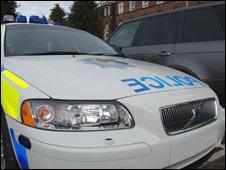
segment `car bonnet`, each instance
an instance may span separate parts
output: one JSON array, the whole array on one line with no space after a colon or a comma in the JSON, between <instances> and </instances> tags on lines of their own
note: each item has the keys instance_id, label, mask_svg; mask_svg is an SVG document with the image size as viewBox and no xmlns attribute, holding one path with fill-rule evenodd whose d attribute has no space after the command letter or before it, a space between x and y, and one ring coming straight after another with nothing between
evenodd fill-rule
<instances>
[{"instance_id":1,"label":"car bonnet","mask_svg":"<svg viewBox=\"0 0 226 170\"><path fill-rule=\"evenodd\" d=\"M184 73L170 68L158 65L126 58L102 56L92 56L82 55L73 57L69 55L65 56L31 56L9 57L5 59L4 68L15 74L31 85L37 88L47 94L52 98L56 99L75 100L111 100L136 95L173 90L179 90L189 88L200 88L207 85L194 78Z\"/></svg>"}]
</instances>

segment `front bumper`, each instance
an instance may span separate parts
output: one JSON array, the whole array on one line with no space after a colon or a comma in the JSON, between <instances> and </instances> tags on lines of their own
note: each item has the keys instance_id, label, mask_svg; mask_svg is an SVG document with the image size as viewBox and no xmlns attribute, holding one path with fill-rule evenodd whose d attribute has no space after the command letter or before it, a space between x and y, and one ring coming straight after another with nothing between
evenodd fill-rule
<instances>
[{"instance_id":1,"label":"front bumper","mask_svg":"<svg viewBox=\"0 0 226 170\"><path fill-rule=\"evenodd\" d=\"M93 168L91 169L115 168L181 168L199 159L208 153L214 148L218 146L223 138L225 126L225 112L223 108L218 108L218 119L214 122L206 126L179 135L171 136L167 136L162 126L159 114L159 108L174 103L181 103L185 101L190 101L205 98L213 97L214 94L209 92L209 89L196 89L190 93L186 90L167 93L172 100L165 97L166 93L158 93L154 94L137 96L121 99L119 101L129 108L135 120L136 125L133 129L108 131L88 132L60 132L40 130L25 126L7 117L8 127L15 130L15 136L24 135L30 139L32 146L30 150L26 150L28 160L29 168L52 168L56 169L71 168ZM113 140L105 140L110 138Z\"/></svg>"}]
</instances>

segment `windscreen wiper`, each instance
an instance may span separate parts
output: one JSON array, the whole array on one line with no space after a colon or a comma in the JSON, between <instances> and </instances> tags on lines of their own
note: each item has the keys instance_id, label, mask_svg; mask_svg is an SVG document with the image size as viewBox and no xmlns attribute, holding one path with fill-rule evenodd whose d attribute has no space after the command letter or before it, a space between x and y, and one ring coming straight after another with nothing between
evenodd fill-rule
<instances>
[{"instance_id":1,"label":"windscreen wiper","mask_svg":"<svg viewBox=\"0 0 226 170\"><path fill-rule=\"evenodd\" d=\"M96 55L109 56L113 56L117 57L128 58L125 54L121 53L120 54L114 53L116 54L110 53L96 53L92 54L89 55Z\"/></svg>"},{"instance_id":2,"label":"windscreen wiper","mask_svg":"<svg viewBox=\"0 0 226 170\"><path fill-rule=\"evenodd\" d=\"M51 52L47 52L33 53L25 54L28 55L35 55L33 56L38 55L82 55L87 53L82 53L74 51L67 51L69 52L65 51L67 52L59 51L55 51Z\"/></svg>"},{"instance_id":3,"label":"windscreen wiper","mask_svg":"<svg viewBox=\"0 0 226 170\"><path fill-rule=\"evenodd\" d=\"M46 55L74 55L72 56L79 55L94 55L99 56L97 55L113 56L126 58L127 56L123 54L119 54L107 53L93 53L85 52L69 51L51 51L53 52L48 52L32 53L25 54L23 55L30 56Z\"/></svg>"}]
</instances>

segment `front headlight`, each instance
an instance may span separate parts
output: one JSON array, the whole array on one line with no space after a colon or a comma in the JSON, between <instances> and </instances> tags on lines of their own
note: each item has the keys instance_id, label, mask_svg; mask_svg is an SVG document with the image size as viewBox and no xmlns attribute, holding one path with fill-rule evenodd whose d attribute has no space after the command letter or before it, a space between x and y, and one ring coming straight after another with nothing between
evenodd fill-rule
<instances>
[{"instance_id":1,"label":"front headlight","mask_svg":"<svg viewBox=\"0 0 226 170\"><path fill-rule=\"evenodd\" d=\"M29 100L24 102L23 103L21 109L21 116L23 124L33 127L37 128L53 130L72 131L80 131L101 130L122 129L127 128L131 128L135 125L132 117L129 112L124 106L119 103L114 101L94 102L87 102L69 101L47 100Z\"/></svg>"}]
</instances>

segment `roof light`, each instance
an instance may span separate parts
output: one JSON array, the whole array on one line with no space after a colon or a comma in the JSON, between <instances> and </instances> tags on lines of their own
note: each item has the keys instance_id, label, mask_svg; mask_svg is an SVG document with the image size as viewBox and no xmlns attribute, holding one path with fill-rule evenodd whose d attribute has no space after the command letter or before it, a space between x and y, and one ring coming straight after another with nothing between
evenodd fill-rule
<instances>
[{"instance_id":1,"label":"roof light","mask_svg":"<svg viewBox=\"0 0 226 170\"><path fill-rule=\"evenodd\" d=\"M45 24L54 25L60 25L59 23L55 23L52 21L47 20L47 19L43 14L42 17L37 16L35 15L31 15L29 18L29 23ZM16 21L15 21L13 16L11 15L5 15L3 19L3 23L15 22L20 23L27 23L28 21L27 17L23 15L18 15L16 19Z\"/></svg>"},{"instance_id":2,"label":"roof light","mask_svg":"<svg viewBox=\"0 0 226 170\"><path fill-rule=\"evenodd\" d=\"M27 23L27 17L22 15L19 15L18 17L17 15L16 22L21 23Z\"/></svg>"},{"instance_id":3,"label":"roof light","mask_svg":"<svg viewBox=\"0 0 226 170\"><path fill-rule=\"evenodd\" d=\"M36 16L32 15L31 17L30 15L29 22L30 23L41 23L40 17L38 16Z\"/></svg>"},{"instance_id":4,"label":"roof light","mask_svg":"<svg viewBox=\"0 0 226 170\"><path fill-rule=\"evenodd\" d=\"M5 15L3 18L3 23L14 22L14 17L11 15Z\"/></svg>"}]
</instances>

